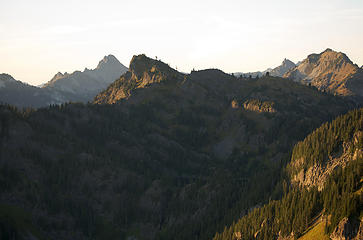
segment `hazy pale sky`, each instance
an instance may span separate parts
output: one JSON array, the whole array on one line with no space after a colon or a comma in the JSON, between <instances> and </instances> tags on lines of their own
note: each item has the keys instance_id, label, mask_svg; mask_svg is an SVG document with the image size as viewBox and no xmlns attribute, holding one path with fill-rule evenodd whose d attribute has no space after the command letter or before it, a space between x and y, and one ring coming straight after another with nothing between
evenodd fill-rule
<instances>
[{"instance_id":1,"label":"hazy pale sky","mask_svg":"<svg viewBox=\"0 0 363 240\"><path fill-rule=\"evenodd\" d=\"M242 0L205 1L191 0L176 1L166 0L125 0L121 1L103 0L72 1L68 0L57 1L47 0L1 0L0 27L0 72L10 73L16 79L36 85L48 81L58 72L71 72L87 68L94 68L104 55L113 54L127 67L133 55L143 53L153 58L157 57L182 71L188 72L192 69L219 68L226 72L249 71L261 70L279 65L285 57L296 62L303 59L310 53L319 53L329 47L337 51L345 52L352 61L360 66L363 62L363 0Z\"/></svg>"}]
</instances>

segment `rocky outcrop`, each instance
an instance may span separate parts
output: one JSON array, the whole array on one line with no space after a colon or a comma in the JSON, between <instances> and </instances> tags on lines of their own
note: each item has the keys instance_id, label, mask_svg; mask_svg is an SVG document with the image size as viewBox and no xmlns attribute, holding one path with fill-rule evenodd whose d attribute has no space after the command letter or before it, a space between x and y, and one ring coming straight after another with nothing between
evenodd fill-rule
<instances>
[{"instance_id":1,"label":"rocky outcrop","mask_svg":"<svg viewBox=\"0 0 363 240\"><path fill-rule=\"evenodd\" d=\"M236 100L232 100L231 105L232 108L234 109L238 109L239 107L238 101Z\"/></svg>"},{"instance_id":2,"label":"rocky outcrop","mask_svg":"<svg viewBox=\"0 0 363 240\"><path fill-rule=\"evenodd\" d=\"M250 100L246 100L243 104L243 108L246 110L262 113L265 112L271 113L275 113L276 111L274 107L274 102L266 101L261 101L256 99L252 99Z\"/></svg>"},{"instance_id":3,"label":"rocky outcrop","mask_svg":"<svg viewBox=\"0 0 363 240\"><path fill-rule=\"evenodd\" d=\"M361 219L360 224L353 221L352 221L346 217L340 221L338 225L329 237L333 240L359 240L363 239L362 229L363 227L363 223Z\"/></svg>"},{"instance_id":4,"label":"rocky outcrop","mask_svg":"<svg viewBox=\"0 0 363 240\"><path fill-rule=\"evenodd\" d=\"M302 169L292 178L292 183L308 187L317 186L319 190L322 190L324 186L326 180L335 169L340 166L345 167L349 161L356 160L363 157L363 149L357 149L353 148L352 143L344 143L341 152L335 155L329 157L329 159L326 164L323 165L315 164L306 170ZM363 131L358 131L354 136L353 144L358 143L358 139L363 137ZM304 159L299 159L293 163L294 167L297 168L304 162ZM356 149L352 153L351 149Z\"/></svg>"},{"instance_id":5,"label":"rocky outcrop","mask_svg":"<svg viewBox=\"0 0 363 240\"><path fill-rule=\"evenodd\" d=\"M169 79L179 79L179 80L183 79L183 75L177 71L171 68L166 64L160 61L149 58L142 54L143 55L133 56L133 57L130 63L130 69L116 81L110 85L107 89L96 96L94 101L99 104L104 103L112 104L117 102L130 96L132 91L139 88L144 88L150 85L150 84L159 83Z\"/></svg>"}]
</instances>

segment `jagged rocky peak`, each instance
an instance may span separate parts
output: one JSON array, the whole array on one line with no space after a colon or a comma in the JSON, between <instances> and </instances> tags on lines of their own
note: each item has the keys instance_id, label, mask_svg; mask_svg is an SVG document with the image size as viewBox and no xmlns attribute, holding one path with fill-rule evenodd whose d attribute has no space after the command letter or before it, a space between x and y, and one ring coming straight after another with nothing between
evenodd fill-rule
<instances>
[{"instance_id":1,"label":"jagged rocky peak","mask_svg":"<svg viewBox=\"0 0 363 240\"><path fill-rule=\"evenodd\" d=\"M101 60L100 60L98 64L96 69L103 68L105 66L111 65L112 66L119 66L122 64L119 61L114 55L110 54L106 56L103 56L105 57Z\"/></svg>"},{"instance_id":2,"label":"jagged rocky peak","mask_svg":"<svg viewBox=\"0 0 363 240\"><path fill-rule=\"evenodd\" d=\"M286 58L285 58L282 63L282 66L293 67L295 66L295 63L290 60Z\"/></svg>"},{"instance_id":3,"label":"jagged rocky peak","mask_svg":"<svg viewBox=\"0 0 363 240\"><path fill-rule=\"evenodd\" d=\"M134 72L139 72L148 71L154 66L162 65L166 65L166 64L162 62L148 57L144 54L139 54L141 55L134 55L131 60L130 63L130 70Z\"/></svg>"},{"instance_id":4,"label":"jagged rocky peak","mask_svg":"<svg viewBox=\"0 0 363 240\"><path fill-rule=\"evenodd\" d=\"M352 64L352 62L347 56L347 55L341 52L337 52L329 48L327 48L327 49L319 54L312 54L308 56L308 60L312 63L317 63L323 61L334 61L341 60L350 64Z\"/></svg>"},{"instance_id":5,"label":"jagged rocky peak","mask_svg":"<svg viewBox=\"0 0 363 240\"><path fill-rule=\"evenodd\" d=\"M311 54L297 66L289 71L284 75L285 78L289 78L297 82L314 86L320 90L329 92L337 95L348 96L362 96L363 94L362 72L347 56L347 55L341 52L337 52L329 48L318 54Z\"/></svg>"},{"instance_id":6,"label":"jagged rocky peak","mask_svg":"<svg viewBox=\"0 0 363 240\"><path fill-rule=\"evenodd\" d=\"M341 52L337 52L329 48L327 49L323 52L320 55L324 57L328 57L337 58L345 61L351 64L353 64L352 62L346 54Z\"/></svg>"}]
</instances>

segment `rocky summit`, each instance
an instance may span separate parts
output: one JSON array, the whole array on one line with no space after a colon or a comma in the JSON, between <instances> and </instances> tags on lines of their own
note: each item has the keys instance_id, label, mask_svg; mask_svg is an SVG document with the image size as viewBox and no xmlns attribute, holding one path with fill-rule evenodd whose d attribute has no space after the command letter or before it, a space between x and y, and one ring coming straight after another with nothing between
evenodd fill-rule
<instances>
[{"instance_id":1,"label":"rocky summit","mask_svg":"<svg viewBox=\"0 0 363 240\"><path fill-rule=\"evenodd\" d=\"M327 49L319 54L311 54L297 66L286 73L283 77L289 78L297 82L314 86L320 90L343 96L354 96L363 97L363 71L356 65L343 53L334 51L331 49Z\"/></svg>"}]
</instances>

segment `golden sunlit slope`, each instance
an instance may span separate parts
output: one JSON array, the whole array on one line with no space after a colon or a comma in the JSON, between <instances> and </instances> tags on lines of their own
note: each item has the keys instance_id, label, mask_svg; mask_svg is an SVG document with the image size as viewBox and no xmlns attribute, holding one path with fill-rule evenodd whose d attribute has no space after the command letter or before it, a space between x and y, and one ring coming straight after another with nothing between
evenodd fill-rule
<instances>
[{"instance_id":1,"label":"golden sunlit slope","mask_svg":"<svg viewBox=\"0 0 363 240\"><path fill-rule=\"evenodd\" d=\"M302 62L296 67L285 74L284 77L300 82L314 86L321 90L331 92L338 95L347 96L352 96L354 95L363 96L363 71L355 64L343 53L334 51L330 49L328 49L319 54L311 54Z\"/></svg>"}]
</instances>

